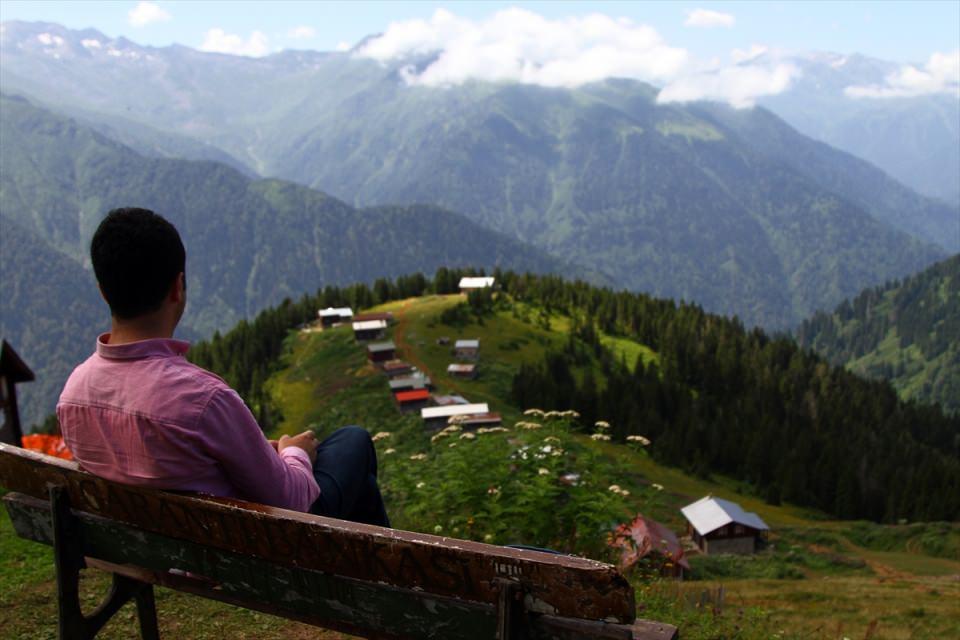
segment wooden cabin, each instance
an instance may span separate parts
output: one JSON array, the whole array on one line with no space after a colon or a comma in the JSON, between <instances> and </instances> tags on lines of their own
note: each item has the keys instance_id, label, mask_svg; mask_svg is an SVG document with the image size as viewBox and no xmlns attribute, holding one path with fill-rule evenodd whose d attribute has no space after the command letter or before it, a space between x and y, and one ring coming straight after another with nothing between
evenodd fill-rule
<instances>
[{"instance_id":1,"label":"wooden cabin","mask_svg":"<svg viewBox=\"0 0 960 640\"><path fill-rule=\"evenodd\" d=\"M349 308L330 308L318 310L318 315L322 328L328 328L342 323L351 322L353 318L353 311Z\"/></svg>"},{"instance_id":2,"label":"wooden cabin","mask_svg":"<svg viewBox=\"0 0 960 640\"><path fill-rule=\"evenodd\" d=\"M356 315L353 319L356 322L383 321L387 326L393 324L394 320L393 314L389 312L371 312Z\"/></svg>"},{"instance_id":3,"label":"wooden cabin","mask_svg":"<svg viewBox=\"0 0 960 640\"><path fill-rule=\"evenodd\" d=\"M413 373L414 369L412 365L402 360L395 359L384 362L381 367L384 372L388 377L393 378L403 376L408 376Z\"/></svg>"},{"instance_id":4,"label":"wooden cabin","mask_svg":"<svg viewBox=\"0 0 960 640\"><path fill-rule=\"evenodd\" d=\"M419 410L425 407L429 404L430 394L426 388L403 391L394 393L394 398L399 408L402 413L408 413Z\"/></svg>"},{"instance_id":5,"label":"wooden cabin","mask_svg":"<svg viewBox=\"0 0 960 640\"><path fill-rule=\"evenodd\" d=\"M477 365L473 364L455 363L449 365L447 368L448 375L459 378L468 379L475 379L477 375Z\"/></svg>"},{"instance_id":6,"label":"wooden cabin","mask_svg":"<svg viewBox=\"0 0 960 640\"><path fill-rule=\"evenodd\" d=\"M488 413L469 415L463 421L459 423L464 431L471 431L482 427L487 428L502 426L502 419L499 413L488 412Z\"/></svg>"},{"instance_id":7,"label":"wooden cabin","mask_svg":"<svg viewBox=\"0 0 960 640\"><path fill-rule=\"evenodd\" d=\"M681 509L688 522L688 532L703 554L739 554L746 555L755 553L763 545L765 532L770 530L765 522L754 513L744 511L738 504L718 498L708 496Z\"/></svg>"},{"instance_id":8,"label":"wooden cabin","mask_svg":"<svg viewBox=\"0 0 960 640\"><path fill-rule=\"evenodd\" d=\"M475 361L479 359L480 341L477 339L468 339L466 340L457 340L454 345L453 352L454 357L459 360L466 360Z\"/></svg>"},{"instance_id":9,"label":"wooden cabin","mask_svg":"<svg viewBox=\"0 0 960 640\"><path fill-rule=\"evenodd\" d=\"M395 359L396 355L396 347L392 341L386 341L388 342L373 343L367 346L367 356L369 361L375 364L384 363Z\"/></svg>"},{"instance_id":10,"label":"wooden cabin","mask_svg":"<svg viewBox=\"0 0 960 640\"><path fill-rule=\"evenodd\" d=\"M367 321L355 321L352 323L355 339L359 341L368 341L382 338L387 325L386 321L382 320L371 320Z\"/></svg>"},{"instance_id":11,"label":"wooden cabin","mask_svg":"<svg viewBox=\"0 0 960 640\"><path fill-rule=\"evenodd\" d=\"M486 288L493 288L495 284L495 277L462 277L459 283L459 288L461 293L470 293L470 292Z\"/></svg>"},{"instance_id":12,"label":"wooden cabin","mask_svg":"<svg viewBox=\"0 0 960 640\"><path fill-rule=\"evenodd\" d=\"M458 404L446 406L430 407L421 409L421 416L424 421L426 427L433 429L443 428L449 423L449 419L454 416L471 416L489 413L489 406L485 403L477 404Z\"/></svg>"},{"instance_id":13,"label":"wooden cabin","mask_svg":"<svg viewBox=\"0 0 960 640\"><path fill-rule=\"evenodd\" d=\"M419 389L428 389L432 388L432 382L430 378L422 374L407 376L395 378L389 381L389 386L391 393Z\"/></svg>"},{"instance_id":14,"label":"wooden cabin","mask_svg":"<svg viewBox=\"0 0 960 640\"><path fill-rule=\"evenodd\" d=\"M2 340L0 344L0 409L3 419L0 425L0 442L22 447L22 438L23 434L20 419L15 385L22 382L29 382L35 379L34 374L14 350L6 341Z\"/></svg>"}]
</instances>

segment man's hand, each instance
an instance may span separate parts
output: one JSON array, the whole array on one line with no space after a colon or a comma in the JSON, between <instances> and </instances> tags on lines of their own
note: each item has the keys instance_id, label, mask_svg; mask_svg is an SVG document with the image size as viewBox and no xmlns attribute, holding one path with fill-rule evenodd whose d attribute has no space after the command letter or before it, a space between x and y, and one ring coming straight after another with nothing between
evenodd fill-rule
<instances>
[{"instance_id":1,"label":"man's hand","mask_svg":"<svg viewBox=\"0 0 960 640\"><path fill-rule=\"evenodd\" d=\"M312 464L316 459L316 450L319 443L313 432L309 430L295 436L282 435L277 444L277 449L278 453L283 451L286 447L295 446L304 450L308 455Z\"/></svg>"}]
</instances>

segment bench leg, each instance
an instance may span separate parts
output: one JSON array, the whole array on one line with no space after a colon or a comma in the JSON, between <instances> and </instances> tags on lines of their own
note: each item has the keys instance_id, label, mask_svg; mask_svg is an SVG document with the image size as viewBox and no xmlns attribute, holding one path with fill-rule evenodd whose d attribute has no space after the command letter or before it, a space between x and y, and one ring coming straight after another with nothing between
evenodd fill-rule
<instances>
[{"instance_id":1,"label":"bench leg","mask_svg":"<svg viewBox=\"0 0 960 640\"><path fill-rule=\"evenodd\" d=\"M136 600L142 640L159 640L152 586L124 576L113 574L112 585L107 596L94 612L87 616L82 613L79 600L79 573L85 566L81 533L76 520L70 512L69 497L64 487L52 486L49 491L53 521L54 557L56 571L59 615L59 640L92 640L100 630L118 610L132 598Z\"/></svg>"}]
</instances>

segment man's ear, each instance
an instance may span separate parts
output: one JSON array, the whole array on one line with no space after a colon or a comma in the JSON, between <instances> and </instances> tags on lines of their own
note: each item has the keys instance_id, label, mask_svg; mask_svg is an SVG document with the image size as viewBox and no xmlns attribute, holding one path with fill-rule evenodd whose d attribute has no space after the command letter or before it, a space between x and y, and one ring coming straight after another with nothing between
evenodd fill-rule
<instances>
[{"instance_id":1,"label":"man's ear","mask_svg":"<svg viewBox=\"0 0 960 640\"><path fill-rule=\"evenodd\" d=\"M186 292L186 288L185 273L181 272L178 275L172 283L169 294L169 300L172 302L180 302L185 298Z\"/></svg>"}]
</instances>

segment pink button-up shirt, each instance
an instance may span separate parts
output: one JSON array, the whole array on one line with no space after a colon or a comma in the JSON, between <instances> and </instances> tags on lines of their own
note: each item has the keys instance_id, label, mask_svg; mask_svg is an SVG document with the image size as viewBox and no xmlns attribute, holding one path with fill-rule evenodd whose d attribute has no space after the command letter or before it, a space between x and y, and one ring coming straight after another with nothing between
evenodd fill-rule
<instances>
[{"instance_id":1,"label":"pink button-up shirt","mask_svg":"<svg viewBox=\"0 0 960 640\"><path fill-rule=\"evenodd\" d=\"M188 362L184 357L190 344L174 339L155 339L110 346L108 333L98 338L96 352L72 372L59 399L57 413L66 445L83 468L96 475L122 483L170 490L197 491L219 496L238 498L306 512L320 493L307 452L297 447L288 447L279 453L271 446L239 395L217 376Z\"/></svg>"}]
</instances>

